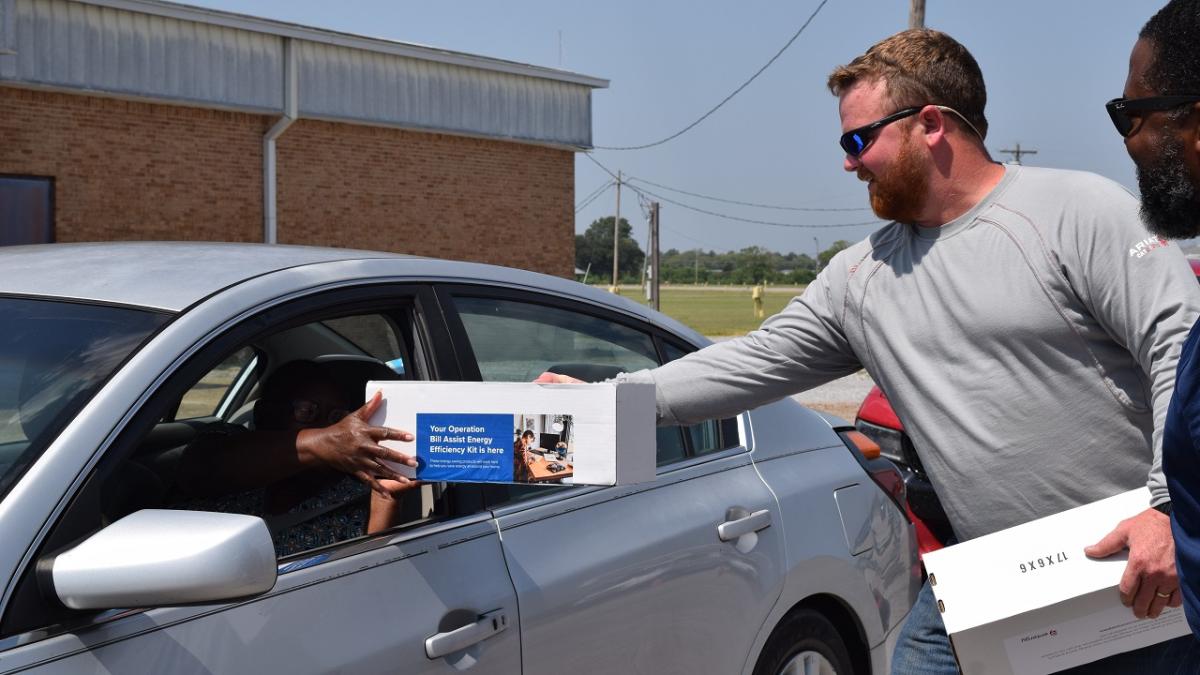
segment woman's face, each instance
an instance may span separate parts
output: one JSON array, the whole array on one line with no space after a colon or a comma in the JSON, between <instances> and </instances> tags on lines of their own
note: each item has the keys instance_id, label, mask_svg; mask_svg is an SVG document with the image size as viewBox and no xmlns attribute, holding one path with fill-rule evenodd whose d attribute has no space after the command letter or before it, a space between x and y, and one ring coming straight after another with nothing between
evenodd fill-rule
<instances>
[{"instance_id":1,"label":"woman's face","mask_svg":"<svg viewBox=\"0 0 1200 675\"><path fill-rule=\"evenodd\" d=\"M523 436L521 440L522 444L525 449L529 449L533 444L533 436Z\"/></svg>"}]
</instances>

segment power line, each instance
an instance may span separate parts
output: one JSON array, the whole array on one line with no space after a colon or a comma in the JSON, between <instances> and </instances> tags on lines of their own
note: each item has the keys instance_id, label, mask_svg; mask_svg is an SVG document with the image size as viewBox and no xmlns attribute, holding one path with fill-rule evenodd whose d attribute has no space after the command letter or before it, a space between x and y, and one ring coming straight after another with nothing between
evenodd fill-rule
<instances>
[{"instance_id":1,"label":"power line","mask_svg":"<svg viewBox=\"0 0 1200 675\"><path fill-rule=\"evenodd\" d=\"M593 197L597 193L602 191L611 185L613 181L607 181L599 186L585 197L581 201L581 203Z\"/></svg>"},{"instance_id":2,"label":"power line","mask_svg":"<svg viewBox=\"0 0 1200 675\"><path fill-rule=\"evenodd\" d=\"M593 157L591 153L583 153L585 157L591 161L599 167L609 175L615 180L619 180L617 175Z\"/></svg>"},{"instance_id":3,"label":"power line","mask_svg":"<svg viewBox=\"0 0 1200 675\"><path fill-rule=\"evenodd\" d=\"M578 213L604 193L616 183L613 181L608 181L595 190L582 200L576 207L575 212Z\"/></svg>"},{"instance_id":4,"label":"power line","mask_svg":"<svg viewBox=\"0 0 1200 675\"><path fill-rule=\"evenodd\" d=\"M775 210L807 212L843 212L868 211L870 207L831 208L811 207L798 207L762 204L715 197L691 192L671 187L640 178L629 176L627 180L640 182L667 190L703 199L725 203Z\"/></svg>"},{"instance_id":5,"label":"power line","mask_svg":"<svg viewBox=\"0 0 1200 675\"><path fill-rule=\"evenodd\" d=\"M666 143L680 136L698 125L714 113L743 90L776 61L795 41L804 31L815 18L829 0L822 0L817 7L798 30L774 56L748 79L720 102L696 120L679 131L667 137L655 142L632 146L594 146L598 149L623 151L645 149Z\"/></svg>"},{"instance_id":6,"label":"power line","mask_svg":"<svg viewBox=\"0 0 1200 675\"><path fill-rule=\"evenodd\" d=\"M691 236L678 231L672 228L667 227L660 224L661 228L670 232L677 236L691 241L697 244L704 248L708 248L710 250L717 248L706 242L701 241Z\"/></svg>"},{"instance_id":7,"label":"power line","mask_svg":"<svg viewBox=\"0 0 1200 675\"><path fill-rule=\"evenodd\" d=\"M639 193L643 192L662 201L696 212L729 220L747 223L781 227L822 229L829 228L876 225L887 221L878 220L850 223L818 224L812 224L794 223L745 218L702 209L665 197L648 190L630 185L629 188Z\"/></svg>"},{"instance_id":8,"label":"power line","mask_svg":"<svg viewBox=\"0 0 1200 675\"><path fill-rule=\"evenodd\" d=\"M629 183L634 180L647 184L696 197L736 204L783 210L814 211L864 211L870 209L864 208L816 208L786 207L751 203L717 198L672 188L640 178L626 176L621 178L621 182L637 192L639 189ZM739 221L761 224L796 227L836 227L841 225L810 225L783 223L742 218L700 209L659 195L644 188L640 189L646 193L667 202L698 212ZM583 153L586 158L595 164L614 179L618 178L616 174L589 153ZM865 223L851 223L844 226L872 224L880 221L872 221Z\"/></svg>"},{"instance_id":9,"label":"power line","mask_svg":"<svg viewBox=\"0 0 1200 675\"><path fill-rule=\"evenodd\" d=\"M596 192L576 207L575 213L577 214L597 199L602 196L611 188L615 185L615 182L610 181L603 186L603 188Z\"/></svg>"}]
</instances>

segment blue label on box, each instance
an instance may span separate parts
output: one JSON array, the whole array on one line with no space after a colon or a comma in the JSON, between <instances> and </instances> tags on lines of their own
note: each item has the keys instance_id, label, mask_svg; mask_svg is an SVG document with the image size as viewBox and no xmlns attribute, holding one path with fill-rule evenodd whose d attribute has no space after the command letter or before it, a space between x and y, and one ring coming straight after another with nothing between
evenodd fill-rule
<instances>
[{"instance_id":1,"label":"blue label on box","mask_svg":"<svg viewBox=\"0 0 1200 675\"><path fill-rule=\"evenodd\" d=\"M513 456L514 414L481 414L417 413L416 420L417 478L425 481L509 482L513 480L514 461Z\"/></svg>"}]
</instances>

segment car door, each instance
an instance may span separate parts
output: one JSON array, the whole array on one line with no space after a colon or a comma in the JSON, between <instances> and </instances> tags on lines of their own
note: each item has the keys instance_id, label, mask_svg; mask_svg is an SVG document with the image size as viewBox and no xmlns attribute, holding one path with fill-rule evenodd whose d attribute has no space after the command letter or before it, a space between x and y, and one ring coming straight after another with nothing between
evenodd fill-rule
<instances>
[{"instance_id":1,"label":"car door","mask_svg":"<svg viewBox=\"0 0 1200 675\"><path fill-rule=\"evenodd\" d=\"M34 558L19 584L0 624L0 673L257 673L279 672L298 673L519 673L520 647L516 594L508 575L496 525L476 486L426 485L421 490L417 516L378 534L338 540L279 559L277 584L267 593L238 601L174 607L122 608L92 612L65 610L36 583ZM418 287L378 285L369 289L346 288L271 307L250 308L247 322L185 342L166 328L158 340L176 340L170 352L177 355L200 349L165 377L112 440L95 439L105 454L93 472L76 487L72 503L37 546L43 557L98 527L99 510L175 507L150 501L135 479L151 484L174 449L162 449L157 430L209 423L213 412L232 415L228 391L199 395L208 383L221 382L230 389L247 386L243 375L251 362L319 357L374 359L411 378L457 377L456 361L438 348L449 341L430 292ZM371 327L393 327L395 335L369 335ZM235 377L216 377L214 368L235 372ZM121 499L109 498L114 490L123 492Z\"/></svg>"},{"instance_id":2,"label":"car door","mask_svg":"<svg viewBox=\"0 0 1200 675\"><path fill-rule=\"evenodd\" d=\"M487 491L501 531L503 551L519 597L523 673L542 674L571 672L740 673L759 629L781 591L783 580L783 544L777 502L756 471L734 420L658 430L658 474L655 482L627 486L549 489L532 486L497 486ZM452 291L456 323L483 379L530 380L545 369L596 373L652 367L683 352L662 334L620 316L580 304L529 295L507 295L463 288Z\"/></svg>"}]
</instances>

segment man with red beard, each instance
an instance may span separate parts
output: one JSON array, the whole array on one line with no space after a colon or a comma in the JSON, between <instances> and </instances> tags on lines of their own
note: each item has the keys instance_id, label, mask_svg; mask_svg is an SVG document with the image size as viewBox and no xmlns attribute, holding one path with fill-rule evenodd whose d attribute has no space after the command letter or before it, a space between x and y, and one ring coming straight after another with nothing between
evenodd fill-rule
<instances>
[{"instance_id":1,"label":"man with red beard","mask_svg":"<svg viewBox=\"0 0 1200 675\"><path fill-rule=\"evenodd\" d=\"M873 210L891 223L837 255L802 295L748 336L711 346L658 368L622 375L621 380L655 383L660 424L684 424L738 413L865 368L887 394L913 441L959 540L970 539L1147 485L1151 492L1145 510L1120 524L1086 553L1099 557L1130 550L1120 596L1137 617L1155 617L1179 599L1169 518L1157 508L1169 499L1160 467L1161 434L1181 344L1200 313L1200 290L1179 250L1147 232L1138 217L1136 200L1119 185L1094 174L998 164L986 152L986 89L978 64L963 46L942 32L920 29L894 34L831 74L828 86L839 99L845 169L865 181ZM956 660L928 584L895 639L892 673L957 673ZM1189 636L1089 664L1087 672L1175 672L1200 662L1200 645Z\"/></svg>"},{"instance_id":2,"label":"man with red beard","mask_svg":"<svg viewBox=\"0 0 1200 675\"><path fill-rule=\"evenodd\" d=\"M1133 48L1123 96L1107 103L1108 111L1137 167L1142 217L1153 233L1170 239L1200 236L1200 49L1200 0L1172 0L1147 22ZM1174 395L1168 410L1163 443L1163 463L1172 504L1171 515L1185 613L1194 633L1200 638L1200 454L1200 330L1193 328L1181 352Z\"/></svg>"}]
</instances>

